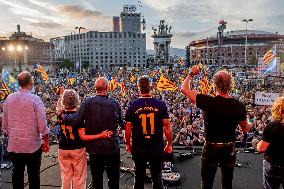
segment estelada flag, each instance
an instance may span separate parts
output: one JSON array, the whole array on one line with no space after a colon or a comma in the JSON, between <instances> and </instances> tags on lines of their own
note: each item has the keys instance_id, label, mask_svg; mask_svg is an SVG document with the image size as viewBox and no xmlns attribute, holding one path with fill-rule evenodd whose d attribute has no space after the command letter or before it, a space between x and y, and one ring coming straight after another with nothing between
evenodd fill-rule
<instances>
[{"instance_id":1,"label":"estelada flag","mask_svg":"<svg viewBox=\"0 0 284 189\"><path fill-rule=\"evenodd\" d=\"M157 83L157 89L161 91L164 90L177 90L177 88L175 84L173 84L175 83L171 81L165 77L164 76L163 74L162 74L159 79Z\"/></svg>"}]
</instances>

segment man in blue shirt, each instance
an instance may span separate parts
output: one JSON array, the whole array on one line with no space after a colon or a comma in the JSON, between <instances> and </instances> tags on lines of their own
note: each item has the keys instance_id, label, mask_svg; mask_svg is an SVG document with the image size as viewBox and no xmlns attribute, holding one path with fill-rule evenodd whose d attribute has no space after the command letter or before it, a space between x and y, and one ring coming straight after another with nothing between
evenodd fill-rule
<instances>
[{"instance_id":1,"label":"man in blue shirt","mask_svg":"<svg viewBox=\"0 0 284 189\"><path fill-rule=\"evenodd\" d=\"M93 181L93 185L95 189L103 189L103 173L106 168L108 179L108 185L110 189L119 189L120 165L120 149L118 132L117 130L119 126L124 130L123 122L120 105L119 106L118 102L111 98L107 96L108 84L108 80L104 77L99 77L95 82L96 92L96 96L86 98L80 107L78 111L77 119L74 124L84 129L79 129L79 134L82 139L86 141L86 147L90 157L90 167ZM103 134L109 132L109 138L101 137L94 139L89 139L93 136L90 135L98 135Z\"/></svg>"}]
</instances>

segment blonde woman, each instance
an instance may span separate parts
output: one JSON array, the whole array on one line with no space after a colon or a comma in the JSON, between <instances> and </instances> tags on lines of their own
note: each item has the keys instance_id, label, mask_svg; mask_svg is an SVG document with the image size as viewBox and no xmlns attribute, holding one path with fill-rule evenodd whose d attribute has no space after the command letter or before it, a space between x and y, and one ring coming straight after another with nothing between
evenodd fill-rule
<instances>
[{"instance_id":1,"label":"blonde woman","mask_svg":"<svg viewBox=\"0 0 284 189\"><path fill-rule=\"evenodd\" d=\"M283 152L284 140L284 97L279 97L274 101L271 112L273 120L267 126L264 130L262 140L258 143L257 148L259 152L264 153L263 168L263 189L279 189L281 184L284 189L284 156Z\"/></svg>"},{"instance_id":2,"label":"blonde woman","mask_svg":"<svg viewBox=\"0 0 284 189\"><path fill-rule=\"evenodd\" d=\"M60 125L60 130L61 134L59 142L59 156L58 156L61 174L62 184L62 189L72 189L70 188L79 189L86 189L87 161L87 155L84 143L80 138L78 131L80 127L74 127L73 123L77 116L76 110L80 103L79 96L76 91L70 89L66 90L60 87L60 92L61 96L57 103L57 107L58 121ZM108 132L104 132L97 135L89 135L89 140L94 140L100 138L105 138L109 137L110 133Z\"/></svg>"}]
</instances>

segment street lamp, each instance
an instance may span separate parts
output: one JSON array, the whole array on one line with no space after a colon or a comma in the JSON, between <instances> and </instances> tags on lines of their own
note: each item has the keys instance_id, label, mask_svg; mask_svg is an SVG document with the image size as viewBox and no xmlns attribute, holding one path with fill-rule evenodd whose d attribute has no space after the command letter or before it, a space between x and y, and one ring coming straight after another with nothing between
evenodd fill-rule
<instances>
[{"instance_id":1,"label":"street lamp","mask_svg":"<svg viewBox=\"0 0 284 189\"><path fill-rule=\"evenodd\" d=\"M248 22L252 22L254 20L252 19L244 19L240 21L245 22L246 22L246 31L245 46L245 67L247 64L247 28Z\"/></svg>"},{"instance_id":2,"label":"street lamp","mask_svg":"<svg viewBox=\"0 0 284 189\"><path fill-rule=\"evenodd\" d=\"M81 42L79 37L79 62L80 66L79 64L80 70L80 74L81 72L82 65L81 60ZM79 33L80 36L81 30L82 29L86 29L84 27L80 27L76 26L75 29L78 29Z\"/></svg>"}]
</instances>

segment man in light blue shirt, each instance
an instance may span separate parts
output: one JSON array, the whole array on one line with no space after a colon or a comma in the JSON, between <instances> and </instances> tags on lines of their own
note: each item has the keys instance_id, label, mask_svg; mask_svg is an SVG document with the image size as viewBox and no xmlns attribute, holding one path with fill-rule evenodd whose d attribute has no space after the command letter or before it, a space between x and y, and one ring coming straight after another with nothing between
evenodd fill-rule
<instances>
[{"instance_id":1,"label":"man in light blue shirt","mask_svg":"<svg viewBox=\"0 0 284 189\"><path fill-rule=\"evenodd\" d=\"M14 189L24 189L24 177L25 165L27 167L29 186L30 189L40 189L40 174L41 158L42 152L48 152L49 150L48 135L49 131L47 124L45 110L43 103L39 97L31 93L33 86L33 81L29 72L23 71L18 76L18 82L20 86L20 90L8 96L4 103L3 110L2 125L4 133L8 136L8 151L11 155L13 165L12 182ZM42 144L42 139L44 140Z\"/></svg>"}]
</instances>

